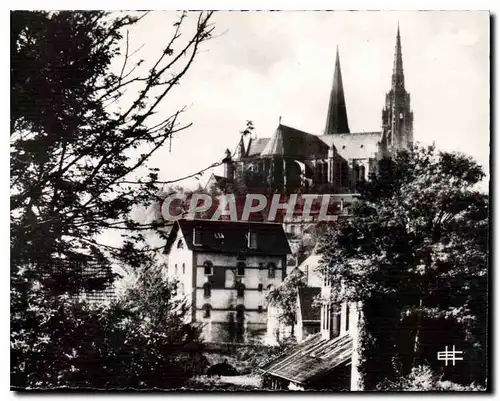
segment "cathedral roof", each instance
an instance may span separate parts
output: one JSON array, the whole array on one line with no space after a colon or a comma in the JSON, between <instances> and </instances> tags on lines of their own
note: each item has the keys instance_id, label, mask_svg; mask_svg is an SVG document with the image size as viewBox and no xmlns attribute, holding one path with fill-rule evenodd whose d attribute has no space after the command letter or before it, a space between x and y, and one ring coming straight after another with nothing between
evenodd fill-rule
<instances>
[{"instance_id":1,"label":"cathedral roof","mask_svg":"<svg viewBox=\"0 0 500 401\"><path fill-rule=\"evenodd\" d=\"M345 159L356 159L373 158L379 149L379 144L382 139L382 132L373 132L351 133L319 136L307 133L288 126L280 124L272 138L258 138L250 140L246 156L280 156L289 158L306 159L322 158L326 157L329 148L334 147L339 155Z\"/></svg>"},{"instance_id":2,"label":"cathedral roof","mask_svg":"<svg viewBox=\"0 0 500 401\"><path fill-rule=\"evenodd\" d=\"M246 154L247 157L253 156L260 155L269 141L271 139L269 138L256 138L254 139L250 139L248 146L248 148Z\"/></svg>"},{"instance_id":3,"label":"cathedral roof","mask_svg":"<svg viewBox=\"0 0 500 401\"><path fill-rule=\"evenodd\" d=\"M373 158L378 151L380 142L382 138L382 132L364 132L362 133L339 134L333 135L323 135L319 137L324 143L330 147L334 146L339 155L346 160L351 159L358 159Z\"/></svg>"},{"instance_id":4,"label":"cathedral roof","mask_svg":"<svg viewBox=\"0 0 500 401\"><path fill-rule=\"evenodd\" d=\"M280 124L277 128L273 137L269 140L261 154L261 156L281 156L293 158L304 158L323 155L328 151L328 146L326 146L324 142L320 140L318 136L314 135Z\"/></svg>"}]
</instances>

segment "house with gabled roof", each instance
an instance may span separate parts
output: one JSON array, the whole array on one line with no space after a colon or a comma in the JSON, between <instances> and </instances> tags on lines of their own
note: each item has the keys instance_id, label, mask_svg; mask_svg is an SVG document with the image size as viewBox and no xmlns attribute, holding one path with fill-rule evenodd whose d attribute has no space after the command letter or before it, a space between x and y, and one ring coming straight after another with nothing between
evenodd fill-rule
<instances>
[{"instance_id":1,"label":"house with gabled roof","mask_svg":"<svg viewBox=\"0 0 500 401\"><path fill-rule=\"evenodd\" d=\"M207 341L225 341L244 342L252 338L258 338L265 335L267 316L266 290L273 285L279 285L286 276L286 257L291 251L281 224L254 222L239 222L189 219L180 219L175 222L166 245L165 252L168 256L168 276L179 280L190 308L189 321L202 325L203 338Z\"/></svg>"}]
</instances>

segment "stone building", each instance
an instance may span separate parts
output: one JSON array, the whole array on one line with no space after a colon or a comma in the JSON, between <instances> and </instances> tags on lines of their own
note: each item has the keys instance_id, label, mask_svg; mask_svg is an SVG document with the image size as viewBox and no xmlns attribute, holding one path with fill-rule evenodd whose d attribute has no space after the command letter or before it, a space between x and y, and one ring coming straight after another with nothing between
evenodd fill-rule
<instances>
[{"instance_id":1,"label":"stone building","mask_svg":"<svg viewBox=\"0 0 500 401\"><path fill-rule=\"evenodd\" d=\"M318 135L302 131L280 123L270 138L241 138L236 154L226 157L224 177L213 177L209 185L227 185L237 181L246 187L250 192L267 193L321 193L342 194L355 193L358 182L367 179L370 173L374 171L378 160L397 149L406 147L413 142L413 114L410 104L410 96L405 88L400 34L398 26L391 84L382 113L381 128L364 132L351 132L349 127L338 48L327 116L324 131Z\"/></svg>"},{"instance_id":2,"label":"stone building","mask_svg":"<svg viewBox=\"0 0 500 401\"><path fill-rule=\"evenodd\" d=\"M281 224L250 222L240 222L180 219L175 223L168 239L165 252L168 256L168 276L177 278L181 283L184 293L191 308L190 321L203 325L203 338L208 341L228 341L243 342L253 337L258 338L265 335L267 316L266 290L272 285L280 285L286 274L286 255L291 251Z\"/></svg>"},{"instance_id":3,"label":"stone building","mask_svg":"<svg viewBox=\"0 0 500 401\"><path fill-rule=\"evenodd\" d=\"M413 141L413 115L410 105L410 95L405 91L400 32L398 26L391 87L386 96L386 103L382 112L382 131L366 133L350 133L347 117L338 53L325 131L322 135L314 136L279 125L274 137L268 140L262 139L250 144L242 159L244 172L247 160L258 166L255 170L269 176L269 182L285 190L292 190L297 186L306 189L316 188L334 192L355 193L357 180L369 179L368 174L374 171L378 160L382 157L390 157L393 151L407 148ZM321 306L320 315L320 332L307 337L290 351L260 367L265 387L276 389L305 390L309 389L338 390L360 390L358 345L362 319L359 303L345 303L335 308L331 303L332 284L324 277L320 291ZM285 143L300 143L302 137L302 153L291 152L296 159L288 157L288 150L296 149ZM290 167L296 160L305 165L305 174L296 174L294 169ZM312 264L319 255L312 255L307 263ZM283 178L273 176L277 168ZM307 182L307 177L308 171L312 178Z\"/></svg>"}]
</instances>

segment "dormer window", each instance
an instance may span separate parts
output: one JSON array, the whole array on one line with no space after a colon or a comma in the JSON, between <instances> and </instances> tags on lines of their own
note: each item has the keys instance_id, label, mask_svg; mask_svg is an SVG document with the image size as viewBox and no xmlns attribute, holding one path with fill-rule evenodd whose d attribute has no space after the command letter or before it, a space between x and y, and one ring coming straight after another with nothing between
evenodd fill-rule
<instances>
[{"instance_id":1,"label":"dormer window","mask_svg":"<svg viewBox=\"0 0 500 401\"><path fill-rule=\"evenodd\" d=\"M193 245L202 245L202 233L200 229L193 228Z\"/></svg>"},{"instance_id":2,"label":"dormer window","mask_svg":"<svg viewBox=\"0 0 500 401\"><path fill-rule=\"evenodd\" d=\"M251 249L257 249L257 233L255 232L249 232L247 236L248 244L248 248Z\"/></svg>"}]
</instances>

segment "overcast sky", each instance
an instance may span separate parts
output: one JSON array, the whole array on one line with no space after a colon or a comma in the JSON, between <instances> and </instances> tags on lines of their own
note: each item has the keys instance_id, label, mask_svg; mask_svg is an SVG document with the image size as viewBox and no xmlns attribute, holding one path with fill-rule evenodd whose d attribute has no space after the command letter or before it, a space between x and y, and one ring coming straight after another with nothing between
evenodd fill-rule
<instances>
[{"instance_id":1,"label":"overcast sky","mask_svg":"<svg viewBox=\"0 0 500 401\"><path fill-rule=\"evenodd\" d=\"M422 12L306 12L290 11L286 12L219 12L213 17L218 37L206 43L191 69L169 101L169 107L190 106L182 121L194 124L172 140L172 152L164 148L154 157L153 164L161 169L160 178L166 180L193 172L221 159L226 148L234 149L246 120L253 120L258 137L272 136L281 115L284 124L315 134L321 134L324 127L334 67L336 45L339 49L349 124L352 132L381 130L381 111L390 85L398 20L400 25L406 88L411 95L411 103L414 113L414 136L416 141L431 144L434 140L440 149L461 151L474 157L488 171L489 145L489 14L485 12L434 11ZM177 13L154 11L130 32L133 45L146 44L141 51L141 58L153 57L170 37L170 25ZM208 173L200 181L205 184Z\"/></svg>"}]
</instances>

